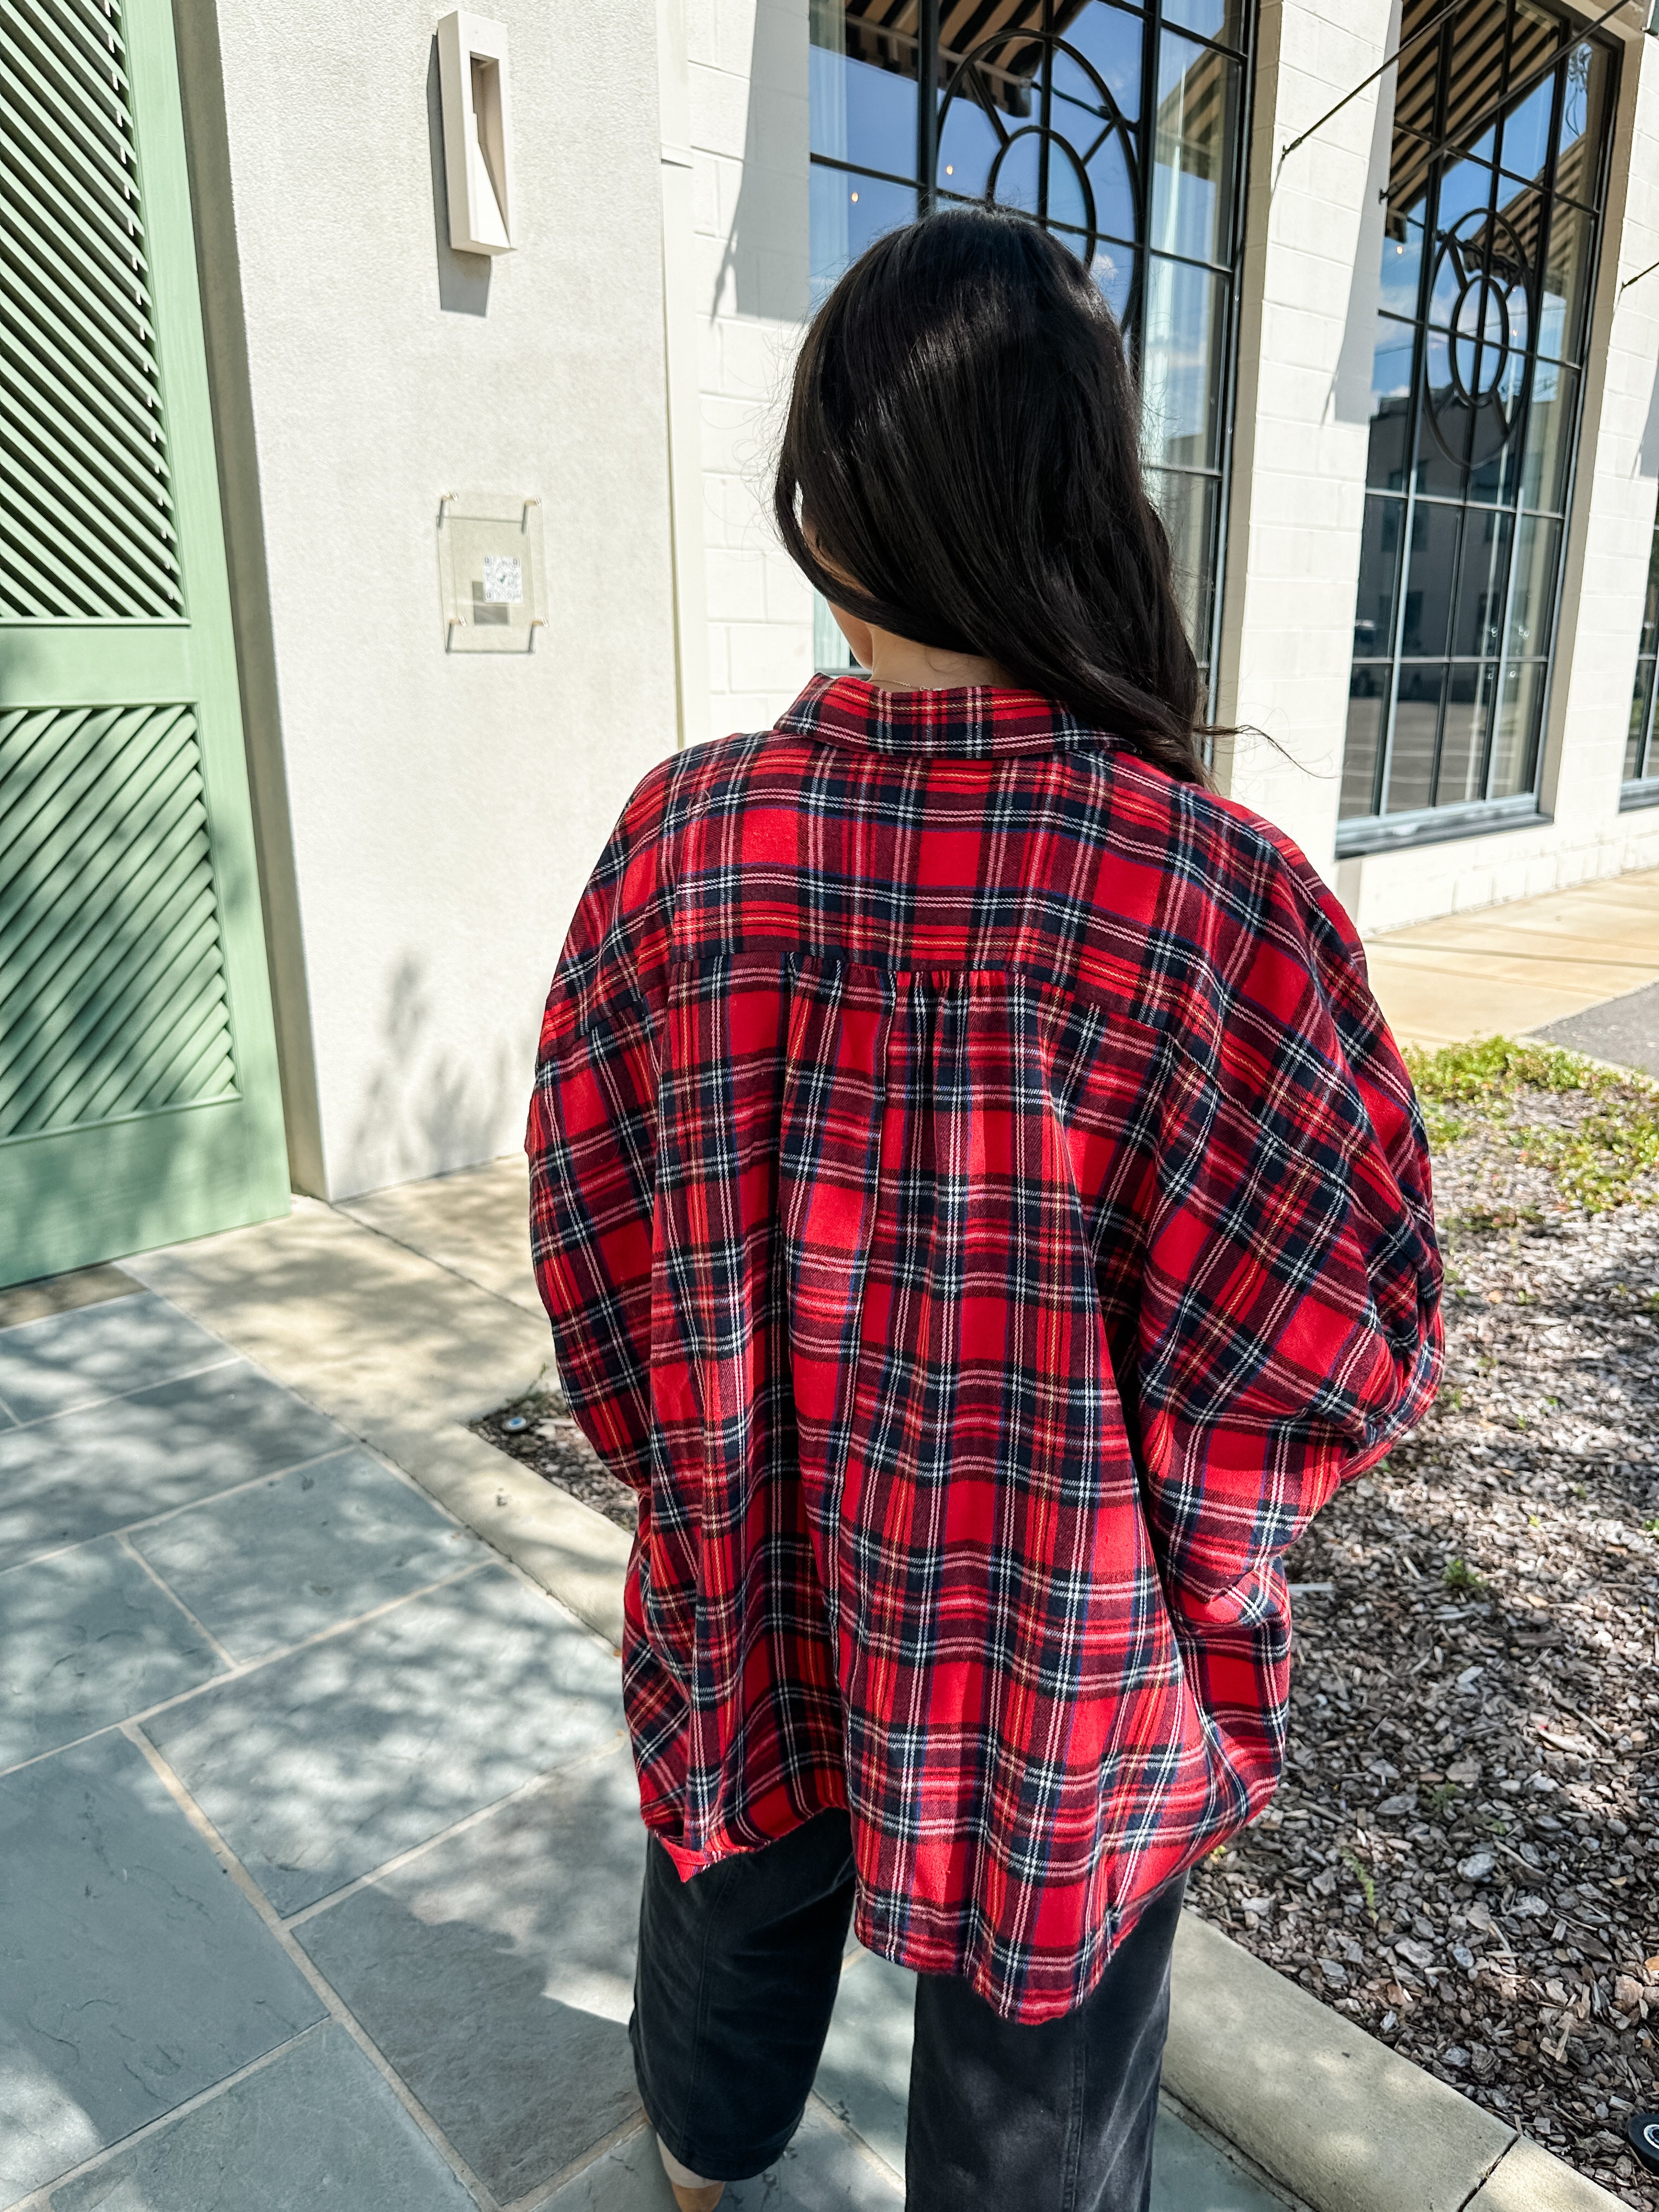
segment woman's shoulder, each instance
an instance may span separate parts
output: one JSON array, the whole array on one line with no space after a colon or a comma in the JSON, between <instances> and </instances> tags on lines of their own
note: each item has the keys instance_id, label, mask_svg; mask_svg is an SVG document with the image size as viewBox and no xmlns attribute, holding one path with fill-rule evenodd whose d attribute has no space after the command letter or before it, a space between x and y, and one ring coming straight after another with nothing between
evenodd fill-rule
<instances>
[{"instance_id":1,"label":"woman's shoulder","mask_svg":"<svg viewBox=\"0 0 1659 2212\"><path fill-rule=\"evenodd\" d=\"M1138 806L1156 818L1168 840L1170 868L1211 897L1221 901L1244 922L1258 921L1264 926L1297 915L1309 930L1323 939L1329 933L1345 951L1358 949L1353 926L1334 891L1291 835L1242 800L1182 781L1124 749L1114 756L1113 811L1121 827Z\"/></svg>"}]
</instances>

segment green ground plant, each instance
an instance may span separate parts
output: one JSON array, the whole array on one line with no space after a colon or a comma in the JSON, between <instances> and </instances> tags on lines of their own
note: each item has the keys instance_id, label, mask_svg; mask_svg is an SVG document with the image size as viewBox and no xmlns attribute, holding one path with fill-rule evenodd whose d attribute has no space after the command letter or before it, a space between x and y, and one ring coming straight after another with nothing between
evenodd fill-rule
<instances>
[{"instance_id":1,"label":"green ground plant","mask_svg":"<svg viewBox=\"0 0 1659 2212\"><path fill-rule=\"evenodd\" d=\"M1481 1577L1460 1558L1452 1558L1446 1562L1442 1576L1443 1584L1449 1590L1474 1595L1483 1593L1487 1586Z\"/></svg>"},{"instance_id":2,"label":"green ground plant","mask_svg":"<svg viewBox=\"0 0 1659 2212\"><path fill-rule=\"evenodd\" d=\"M1659 1192L1638 1187L1659 1170L1659 1085L1635 1074L1624 1075L1559 1048L1524 1044L1500 1036L1426 1051L1409 1048L1405 1055L1422 1104L1431 1148L1441 1151L1472 1132L1478 1124L1505 1121L1510 1102L1525 1091L1583 1095L1588 1109L1571 1127L1534 1127L1518 1121L1503 1133L1524 1164L1546 1168L1565 1198L1593 1214L1632 1200L1651 1203Z\"/></svg>"}]
</instances>

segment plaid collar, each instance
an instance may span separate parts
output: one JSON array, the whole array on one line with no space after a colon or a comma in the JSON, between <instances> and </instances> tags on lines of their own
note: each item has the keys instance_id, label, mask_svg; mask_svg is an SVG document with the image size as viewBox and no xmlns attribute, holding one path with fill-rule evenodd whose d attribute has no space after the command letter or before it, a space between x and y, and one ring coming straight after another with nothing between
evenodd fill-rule
<instances>
[{"instance_id":1,"label":"plaid collar","mask_svg":"<svg viewBox=\"0 0 1659 2212\"><path fill-rule=\"evenodd\" d=\"M901 690L879 688L859 673L834 678L817 674L775 725L777 731L848 746L895 754L932 753L975 759L1110 744L1109 735L1082 725L1057 702L1030 691L981 686Z\"/></svg>"}]
</instances>

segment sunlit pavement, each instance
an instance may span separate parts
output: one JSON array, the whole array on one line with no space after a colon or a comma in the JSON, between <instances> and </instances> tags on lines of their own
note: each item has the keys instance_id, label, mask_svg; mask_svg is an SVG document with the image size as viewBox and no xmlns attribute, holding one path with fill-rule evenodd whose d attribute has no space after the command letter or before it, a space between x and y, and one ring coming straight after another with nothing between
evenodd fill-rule
<instances>
[{"instance_id":1,"label":"sunlit pavement","mask_svg":"<svg viewBox=\"0 0 1659 2212\"><path fill-rule=\"evenodd\" d=\"M636 2100L625 2034L642 1843L611 1650L409 1480L154 1293L141 1291L0 1331L0 2205L70 2212L298 2212L330 2202L362 2212L537 2206L665 2212L671 2201ZM910 2028L908 1976L862 1954L851 1962L808 2119L775 2174L731 2191L733 2210L897 2207ZM1271 2212L1278 2202L1169 2111L1160 2129L1157 2212Z\"/></svg>"},{"instance_id":2,"label":"sunlit pavement","mask_svg":"<svg viewBox=\"0 0 1659 2212\"><path fill-rule=\"evenodd\" d=\"M1467 912L1365 939L1370 981L1382 1010L1400 1042L1431 1048L1493 1034L1522 1035L1563 1025L1558 1039L1601 1057L1630 1057L1600 1041L1593 1021L1580 1036L1573 1033L1574 1018L1659 982L1659 871L1647 871L1589 881L1571 890Z\"/></svg>"}]
</instances>

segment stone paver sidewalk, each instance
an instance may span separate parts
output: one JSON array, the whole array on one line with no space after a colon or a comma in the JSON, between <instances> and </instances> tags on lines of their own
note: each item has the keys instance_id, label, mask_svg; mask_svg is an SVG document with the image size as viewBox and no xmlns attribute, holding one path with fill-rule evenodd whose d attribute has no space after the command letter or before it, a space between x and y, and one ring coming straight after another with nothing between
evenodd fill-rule
<instances>
[{"instance_id":1,"label":"stone paver sidewalk","mask_svg":"<svg viewBox=\"0 0 1659 2212\"><path fill-rule=\"evenodd\" d=\"M1659 871L1644 871L1589 882L1571 890L1458 915L1365 939L1371 981L1383 1012L1399 1041L1430 1048L1500 1032L1512 1036L1539 1030L1659 982ZM1561 1037L1599 1055L1605 1048L1595 1042Z\"/></svg>"},{"instance_id":2,"label":"stone paver sidewalk","mask_svg":"<svg viewBox=\"0 0 1659 2212\"><path fill-rule=\"evenodd\" d=\"M447 2212L472 2207L663 2212L671 2201L635 2098L625 2036L642 1843L612 1650L406 1477L154 1292L141 1291L0 1330L0 2208L100 2212ZM871 2212L900 2204L909 1978L860 1954L850 1963L814 2103L776 2174L729 2193L733 2212ZM1170 2111L1159 2130L1158 2212L1273 2212L1279 2201Z\"/></svg>"}]
</instances>

